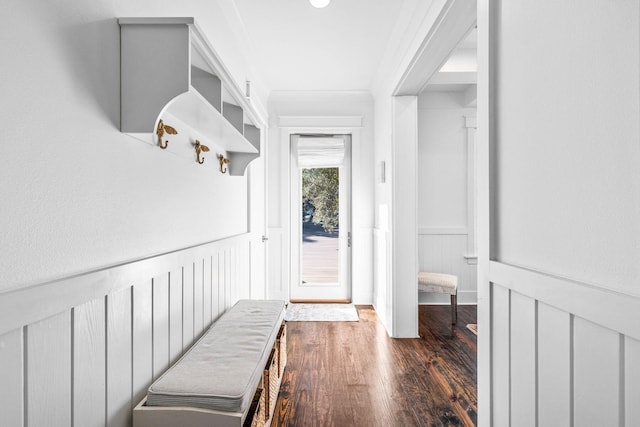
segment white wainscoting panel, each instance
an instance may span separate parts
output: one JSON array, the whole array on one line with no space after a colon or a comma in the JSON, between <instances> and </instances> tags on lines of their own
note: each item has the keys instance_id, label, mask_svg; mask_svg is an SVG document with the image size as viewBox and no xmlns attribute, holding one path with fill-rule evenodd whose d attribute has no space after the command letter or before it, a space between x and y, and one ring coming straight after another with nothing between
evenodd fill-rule
<instances>
[{"instance_id":1,"label":"white wainscoting panel","mask_svg":"<svg viewBox=\"0 0 640 427\"><path fill-rule=\"evenodd\" d=\"M240 235L214 242L72 277L0 295L0 426L94 426L129 427L132 421L131 410L145 396L148 386L170 366L216 318L240 298L250 296L250 252L248 235ZM78 295L87 299L78 303Z\"/></svg>"},{"instance_id":2,"label":"white wainscoting panel","mask_svg":"<svg viewBox=\"0 0 640 427\"><path fill-rule=\"evenodd\" d=\"M510 354L510 334L511 324L510 293L508 289L496 285L492 285L491 293L492 307L491 313L492 335L492 398L491 403L492 405L493 427L506 427L510 426L510 407L511 403L510 380L511 365Z\"/></svg>"},{"instance_id":3,"label":"white wainscoting panel","mask_svg":"<svg viewBox=\"0 0 640 427\"><path fill-rule=\"evenodd\" d=\"M421 271L428 271L458 275L458 303L476 304L477 300L477 265L468 263L465 255L468 250L467 246L468 236L465 228L444 228L440 229L422 228L418 238L419 267ZM450 304L449 295L419 292L419 303L435 303Z\"/></svg>"},{"instance_id":4,"label":"white wainscoting panel","mask_svg":"<svg viewBox=\"0 0 640 427\"><path fill-rule=\"evenodd\" d=\"M152 309L153 305L152 292L152 278L146 281L133 286L133 302L132 307L133 319L132 336L133 334L132 355L132 377L133 379L132 390L134 401L139 401L145 396L147 388L151 383L153 379L153 316Z\"/></svg>"},{"instance_id":5,"label":"white wainscoting panel","mask_svg":"<svg viewBox=\"0 0 640 427\"><path fill-rule=\"evenodd\" d=\"M183 346L183 285L182 268L169 272L169 306L168 310L169 314L169 352L170 364L174 363L182 354Z\"/></svg>"},{"instance_id":6,"label":"white wainscoting panel","mask_svg":"<svg viewBox=\"0 0 640 427\"><path fill-rule=\"evenodd\" d=\"M289 266L288 268L289 253L285 250L287 247L285 240L286 237L283 228L279 227L268 227L267 256L268 261L267 272L269 278L268 283L268 293L267 298L272 299L279 299L288 300L289 296L288 291L288 276Z\"/></svg>"},{"instance_id":7,"label":"white wainscoting panel","mask_svg":"<svg viewBox=\"0 0 640 427\"><path fill-rule=\"evenodd\" d=\"M170 359L169 352L169 279L168 272L153 279L152 295L153 295L152 309L153 329L152 339L153 351L153 378L156 379L168 368Z\"/></svg>"},{"instance_id":8,"label":"white wainscoting panel","mask_svg":"<svg viewBox=\"0 0 640 427\"><path fill-rule=\"evenodd\" d=\"M616 426L620 425L619 405L621 401L620 388L620 334L576 316L574 322L574 425L579 426Z\"/></svg>"},{"instance_id":9,"label":"white wainscoting panel","mask_svg":"<svg viewBox=\"0 0 640 427\"><path fill-rule=\"evenodd\" d=\"M212 320L212 275L211 256L207 256L204 260L203 273L204 278L203 299L203 314L204 322L205 326L210 324Z\"/></svg>"},{"instance_id":10,"label":"white wainscoting panel","mask_svg":"<svg viewBox=\"0 0 640 427\"><path fill-rule=\"evenodd\" d=\"M200 258L194 262L194 335L199 338L205 325L204 318L204 260Z\"/></svg>"},{"instance_id":11,"label":"white wainscoting panel","mask_svg":"<svg viewBox=\"0 0 640 427\"><path fill-rule=\"evenodd\" d=\"M571 415L571 349L572 345L571 326L571 315L541 302L538 302L538 416L539 426L554 425L560 427L569 427Z\"/></svg>"},{"instance_id":12,"label":"white wainscoting panel","mask_svg":"<svg viewBox=\"0 0 640 427\"><path fill-rule=\"evenodd\" d=\"M73 425L92 427L104 426L106 410L106 334L105 297L85 303L74 308L72 317L73 323Z\"/></svg>"},{"instance_id":13,"label":"white wainscoting panel","mask_svg":"<svg viewBox=\"0 0 640 427\"><path fill-rule=\"evenodd\" d=\"M510 330L511 352L510 356L511 380L510 390L511 396L511 426L528 427L536 427L536 371L537 367L536 352L536 301L512 291L511 295L510 316L511 326Z\"/></svg>"},{"instance_id":14,"label":"white wainscoting panel","mask_svg":"<svg viewBox=\"0 0 640 427\"><path fill-rule=\"evenodd\" d=\"M624 344L625 351L624 362L624 373L623 377L625 386L624 393L626 398L624 404L625 405L624 412L627 425L631 425L634 420L640 420L640 341L626 337Z\"/></svg>"},{"instance_id":15,"label":"white wainscoting panel","mask_svg":"<svg viewBox=\"0 0 640 427\"><path fill-rule=\"evenodd\" d=\"M614 291L498 262L492 260L489 271L491 286L491 324L483 327L491 327L492 426L635 426L640 416L640 350L638 314L640 310L640 298Z\"/></svg>"},{"instance_id":16,"label":"white wainscoting panel","mask_svg":"<svg viewBox=\"0 0 640 427\"><path fill-rule=\"evenodd\" d=\"M2 421L7 423L8 426L22 426L24 410L23 403L24 393L23 386L24 382L23 375L24 370L23 361L23 329L20 328L6 333L0 337L0 378L2 378L2 384L0 387L0 412L2 415Z\"/></svg>"},{"instance_id":17,"label":"white wainscoting panel","mask_svg":"<svg viewBox=\"0 0 640 427\"><path fill-rule=\"evenodd\" d=\"M385 325L387 331L391 336L393 329L392 306L391 271L392 267L391 252L390 247L391 243L388 237L388 232L375 228L373 234L374 264L376 271L374 278L374 306L377 314L381 322Z\"/></svg>"},{"instance_id":18,"label":"white wainscoting panel","mask_svg":"<svg viewBox=\"0 0 640 427\"><path fill-rule=\"evenodd\" d=\"M224 312L225 302L225 297L224 290L225 292L224 281L224 266L223 261L224 257L222 253L218 253L213 256L214 271L213 275L216 286L215 290L213 291L217 296L217 305L215 317L216 319Z\"/></svg>"},{"instance_id":19,"label":"white wainscoting panel","mask_svg":"<svg viewBox=\"0 0 640 427\"><path fill-rule=\"evenodd\" d=\"M195 337L194 326L194 270L193 263L189 263L183 267L182 271L183 273L183 351L187 349Z\"/></svg>"},{"instance_id":20,"label":"white wainscoting panel","mask_svg":"<svg viewBox=\"0 0 640 427\"><path fill-rule=\"evenodd\" d=\"M26 423L30 426L70 426L72 414L72 349L71 340L72 332L71 309L61 313L29 325L27 329L26 342L27 363L25 380L27 393L26 412Z\"/></svg>"},{"instance_id":21,"label":"white wainscoting panel","mask_svg":"<svg viewBox=\"0 0 640 427\"><path fill-rule=\"evenodd\" d=\"M109 427L123 427L130 426L132 421L132 362L132 303L133 287L127 287L107 295L107 410L107 418Z\"/></svg>"}]
</instances>

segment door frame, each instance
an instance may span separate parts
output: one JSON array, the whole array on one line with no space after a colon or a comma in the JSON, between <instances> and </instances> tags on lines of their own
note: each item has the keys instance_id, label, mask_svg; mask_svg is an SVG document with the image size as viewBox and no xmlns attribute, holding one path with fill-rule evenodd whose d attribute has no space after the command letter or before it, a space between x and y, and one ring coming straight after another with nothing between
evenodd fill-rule
<instances>
[{"instance_id":1,"label":"door frame","mask_svg":"<svg viewBox=\"0 0 640 427\"><path fill-rule=\"evenodd\" d=\"M352 226L352 176L352 150L353 138L352 134L343 132L337 133L319 132L313 132L312 135L341 135L346 137L345 159L348 163L348 175L346 181L347 189L342 186L342 178L340 178L340 184L341 201L345 191L347 200L346 213L342 208L342 203L340 210L341 217L346 214L347 218L347 229L348 237L340 234L338 246L341 251L339 256L338 287L341 287L341 281L346 281L347 290L345 298L293 298L292 296L295 285L302 277L302 251L301 234L302 222L300 212L300 176L301 170L295 163L296 150L293 141L300 137L299 133L289 134L289 146L290 172L289 177L290 235L290 245L291 249L290 272L289 301L293 302L318 303L326 302L341 303L350 303L352 299L352 257L351 244L343 242L345 238L351 240ZM342 265L343 257L346 262ZM346 255L343 254L346 249Z\"/></svg>"},{"instance_id":2,"label":"door frame","mask_svg":"<svg viewBox=\"0 0 640 427\"><path fill-rule=\"evenodd\" d=\"M399 79L392 94L394 103L402 102L402 98L417 96L424 89L454 48L473 26L477 24L478 36L477 54L478 58L477 93L476 169L477 177L476 210L477 230L476 239L478 263L477 269L478 323L480 332L478 336L478 425L491 426L491 348L489 266L489 249L490 223L489 214L490 192L490 153L489 142L492 129L490 119L493 115L491 93L491 56L494 52L491 8L495 8L495 3L488 0L446 0L441 11ZM394 333L398 336L410 336L417 331L417 321L413 324L413 315L405 309L407 297L404 293L411 292L417 302L417 280L402 283L394 276L394 292L403 294L405 298L394 298L392 309ZM393 233L394 251L401 246L394 244L408 238L406 227L395 231L395 223ZM394 137L392 142L394 153L392 170L401 165L394 163L400 159L395 154L400 149L407 151ZM417 260L417 247L412 246L406 252ZM394 188L402 188L402 182L395 182L398 177L394 177ZM394 117L394 125L401 125L406 132L407 128ZM394 274L398 273L395 259L392 267ZM410 186L417 185L417 174L414 182L406 182ZM398 202L397 197L403 197L394 193L394 205Z\"/></svg>"},{"instance_id":3,"label":"door frame","mask_svg":"<svg viewBox=\"0 0 640 427\"><path fill-rule=\"evenodd\" d=\"M285 167L280 176L281 182L279 188L284 191L283 197L288 203L291 199L291 187L289 181L291 174L290 137L294 134L351 134L352 152L355 147L361 147L363 135L362 123L363 116L281 116L279 120L279 143L281 150L283 163ZM287 277L278 293L283 298L289 298L293 275L291 266L295 255L291 244L282 246L283 277ZM289 223L283 230L289 236L283 236L284 241L291 243L291 214L287 215ZM358 246L358 241L353 239L351 250L352 255ZM357 294L352 279L351 296ZM353 267L349 273L353 274ZM287 155L283 156L285 150Z\"/></svg>"}]
</instances>

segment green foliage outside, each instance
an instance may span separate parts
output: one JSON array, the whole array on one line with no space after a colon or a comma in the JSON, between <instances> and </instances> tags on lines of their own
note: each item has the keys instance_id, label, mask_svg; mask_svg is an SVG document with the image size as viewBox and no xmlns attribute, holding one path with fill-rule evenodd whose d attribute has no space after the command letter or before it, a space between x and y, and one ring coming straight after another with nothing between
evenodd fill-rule
<instances>
[{"instance_id":1,"label":"green foliage outside","mask_svg":"<svg viewBox=\"0 0 640 427\"><path fill-rule=\"evenodd\" d=\"M310 201L316 209L313 213L312 223L322 225L326 232L331 233L338 229L339 223L339 172L338 168L313 168L313 169L302 169L302 197L303 201Z\"/></svg>"}]
</instances>

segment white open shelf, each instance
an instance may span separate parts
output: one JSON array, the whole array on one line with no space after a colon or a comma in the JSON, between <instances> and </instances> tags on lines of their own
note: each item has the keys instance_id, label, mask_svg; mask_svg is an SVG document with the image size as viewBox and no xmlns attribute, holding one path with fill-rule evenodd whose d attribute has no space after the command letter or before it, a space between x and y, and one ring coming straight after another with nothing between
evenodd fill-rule
<instances>
[{"instance_id":1,"label":"white open shelf","mask_svg":"<svg viewBox=\"0 0 640 427\"><path fill-rule=\"evenodd\" d=\"M264 125L264 121L243 93L237 86L209 43L199 30L193 18L120 18L121 36L121 131L153 145L158 145L158 139L155 133L160 120L177 130L177 135L164 135L163 140L169 142L168 152L186 158L195 160L195 139L210 147L211 152L204 153L208 165L219 166L215 157L221 154L230 159L228 170L231 175L243 175L249 163L260 155L260 129L252 124Z\"/></svg>"}]
</instances>

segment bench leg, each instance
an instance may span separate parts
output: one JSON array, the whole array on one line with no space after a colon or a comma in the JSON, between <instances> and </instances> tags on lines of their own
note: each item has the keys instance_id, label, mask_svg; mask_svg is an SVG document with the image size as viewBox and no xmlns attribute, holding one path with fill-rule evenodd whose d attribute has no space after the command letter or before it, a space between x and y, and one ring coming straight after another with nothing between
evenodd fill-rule
<instances>
[{"instance_id":1,"label":"bench leg","mask_svg":"<svg viewBox=\"0 0 640 427\"><path fill-rule=\"evenodd\" d=\"M452 324L456 324L457 322L457 295L451 295L451 308Z\"/></svg>"}]
</instances>

